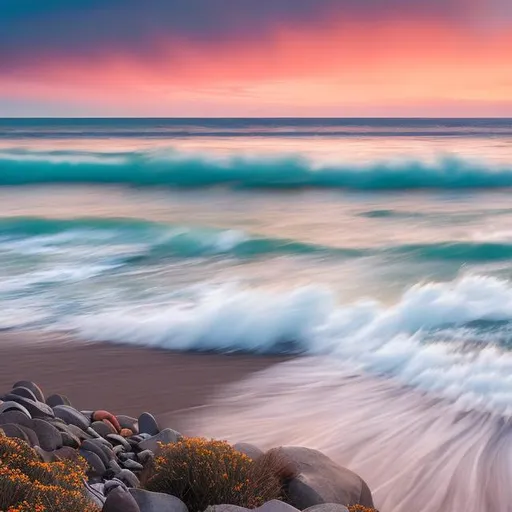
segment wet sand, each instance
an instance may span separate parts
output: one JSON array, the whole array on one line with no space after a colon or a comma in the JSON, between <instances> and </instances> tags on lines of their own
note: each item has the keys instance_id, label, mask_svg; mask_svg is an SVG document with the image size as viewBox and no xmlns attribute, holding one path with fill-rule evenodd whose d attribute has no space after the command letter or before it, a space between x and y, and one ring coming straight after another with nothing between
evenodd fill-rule
<instances>
[{"instance_id":1,"label":"wet sand","mask_svg":"<svg viewBox=\"0 0 512 512\"><path fill-rule=\"evenodd\" d=\"M223 386L245 378L250 374L282 361L283 358L231 355L178 353L160 350L102 343L87 344L73 339L68 336L27 333L0 333L0 392L5 393L17 380L33 380L41 386L46 396L55 393L66 394L76 408L84 410L101 408L120 414L137 415L146 410L155 414L164 422L175 428L180 428L180 418L185 411L205 405L214 394Z\"/></svg>"}]
</instances>

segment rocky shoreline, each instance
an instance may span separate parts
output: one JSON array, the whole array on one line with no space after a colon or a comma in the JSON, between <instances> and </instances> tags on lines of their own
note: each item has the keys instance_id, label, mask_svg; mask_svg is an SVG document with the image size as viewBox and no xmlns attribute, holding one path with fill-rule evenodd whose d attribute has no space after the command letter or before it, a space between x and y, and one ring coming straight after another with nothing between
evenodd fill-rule
<instances>
[{"instance_id":1,"label":"rocky shoreline","mask_svg":"<svg viewBox=\"0 0 512 512\"><path fill-rule=\"evenodd\" d=\"M155 468L155 461L163 460L170 446L182 448L185 438L178 432L169 428L161 428L156 418L150 412L142 412L137 418L104 410L80 411L74 408L66 396L55 394L46 398L38 385L30 381L17 381L9 391L0 396L0 436L30 445L42 462L50 464L60 461L86 462L82 490L93 510L108 512L203 512L190 509L185 502L172 494L172 488L163 493L147 490L148 473ZM361 477L337 464L322 453L302 447L278 447L265 454L255 446L245 443L236 444L232 447L219 443L216 447L236 453L246 465L270 460L268 453L275 460L280 460L285 471L271 477L280 479L281 492L278 499L272 499L256 508L262 512L293 512L299 510L311 512L340 512L373 510L372 493ZM209 512L241 512L247 509L235 503L221 503L207 500ZM207 442L198 442L203 457L213 457L214 453ZM0 466L9 464L9 457L0 453ZM184 444L187 449L197 449L193 441ZM43 512L54 512L50 503L46 508L38 508ZM22 510L14 504L7 512ZM236 490L245 484L234 480ZM224 477L236 479L229 470Z\"/></svg>"}]
</instances>

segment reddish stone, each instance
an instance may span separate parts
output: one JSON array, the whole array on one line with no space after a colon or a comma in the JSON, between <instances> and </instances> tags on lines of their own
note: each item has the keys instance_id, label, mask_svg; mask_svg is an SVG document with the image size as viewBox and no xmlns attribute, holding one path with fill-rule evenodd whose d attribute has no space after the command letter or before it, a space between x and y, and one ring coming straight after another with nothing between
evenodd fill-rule
<instances>
[{"instance_id":1,"label":"reddish stone","mask_svg":"<svg viewBox=\"0 0 512 512\"><path fill-rule=\"evenodd\" d=\"M132 436L133 434L132 430L125 428L121 430L120 433L121 436L127 438Z\"/></svg>"},{"instance_id":2,"label":"reddish stone","mask_svg":"<svg viewBox=\"0 0 512 512\"><path fill-rule=\"evenodd\" d=\"M117 419L113 414L103 410L98 410L100 411L95 411L92 416L93 421L97 421L108 420L115 428L118 433L121 429L121 427L118 420Z\"/></svg>"},{"instance_id":3,"label":"reddish stone","mask_svg":"<svg viewBox=\"0 0 512 512\"><path fill-rule=\"evenodd\" d=\"M117 433L117 431L115 427L109 420L105 419L101 421L108 426L111 430L113 434Z\"/></svg>"}]
</instances>

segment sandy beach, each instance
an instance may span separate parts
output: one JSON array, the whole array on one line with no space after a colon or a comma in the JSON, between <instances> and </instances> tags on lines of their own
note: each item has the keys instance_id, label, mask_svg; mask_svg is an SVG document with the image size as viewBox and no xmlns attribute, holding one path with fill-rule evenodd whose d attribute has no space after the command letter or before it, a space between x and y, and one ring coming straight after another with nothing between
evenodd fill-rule
<instances>
[{"instance_id":1,"label":"sandy beach","mask_svg":"<svg viewBox=\"0 0 512 512\"><path fill-rule=\"evenodd\" d=\"M105 343L90 344L75 340L68 336L30 333L1 333L0 338L0 389L6 392L18 380L27 379L37 382L47 394L60 393L67 395L75 407L82 410L103 408L113 412L137 416L145 410L151 411L165 423L170 421L174 428L185 426L180 424L180 417L187 410L207 404L209 399L223 386L234 382L283 360L283 358L254 356L180 353Z\"/></svg>"}]
</instances>

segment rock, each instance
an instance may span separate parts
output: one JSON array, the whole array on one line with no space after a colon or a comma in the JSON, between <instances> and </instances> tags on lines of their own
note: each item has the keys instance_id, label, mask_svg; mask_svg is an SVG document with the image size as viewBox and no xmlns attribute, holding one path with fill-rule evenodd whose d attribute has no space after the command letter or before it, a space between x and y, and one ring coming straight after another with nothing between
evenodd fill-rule
<instances>
[{"instance_id":1,"label":"rock","mask_svg":"<svg viewBox=\"0 0 512 512\"><path fill-rule=\"evenodd\" d=\"M205 511L206 512L249 512L250 509L245 508L240 506L229 504L222 504L218 505L212 505L207 507ZM252 510L256 510L258 509L254 509Z\"/></svg>"},{"instance_id":2,"label":"rock","mask_svg":"<svg viewBox=\"0 0 512 512\"><path fill-rule=\"evenodd\" d=\"M94 422L92 423L90 428L97 432L100 436L105 437L109 434L115 434L116 432L114 427L110 423L110 425L104 422L100 421L101 422Z\"/></svg>"},{"instance_id":3,"label":"rock","mask_svg":"<svg viewBox=\"0 0 512 512\"><path fill-rule=\"evenodd\" d=\"M131 460L135 460L136 458L136 454L133 452L129 452L125 453L121 453L119 454L119 458L121 461L125 461L131 459Z\"/></svg>"},{"instance_id":4,"label":"rock","mask_svg":"<svg viewBox=\"0 0 512 512\"><path fill-rule=\"evenodd\" d=\"M64 423L55 423L51 422L59 431L67 433L77 438L81 442L88 439L92 438L91 436L80 428L75 425L70 424L68 425Z\"/></svg>"},{"instance_id":5,"label":"rock","mask_svg":"<svg viewBox=\"0 0 512 512\"><path fill-rule=\"evenodd\" d=\"M156 454L158 454L160 448L159 443L165 444L169 444L178 442L183 436L178 432L171 429L164 429L158 434L150 438L143 441L138 444L140 451L149 450Z\"/></svg>"},{"instance_id":6,"label":"rock","mask_svg":"<svg viewBox=\"0 0 512 512\"><path fill-rule=\"evenodd\" d=\"M144 467L139 463L134 460L130 459L127 459L122 463L125 468L130 470L133 471L141 471Z\"/></svg>"},{"instance_id":7,"label":"rock","mask_svg":"<svg viewBox=\"0 0 512 512\"><path fill-rule=\"evenodd\" d=\"M110 441L114 444L121 445L127 450L131 451L131 446L126 440L126 439L121 436L117 434L110 434L106 436L106 439Z\"/></svg>"},{"instance_id":8,"label":"rock","mask_svg":"<svg viewBox=\"0 0 512 512\"><path fill-rule=\"evenodd\" d=\"M56 460L55 455L56 452L48 452L44 450L40 447L35 445L34 450L38 455L40 459L44 462L52 462Z\"/></svg>"},{"instance_id":9,"label":"rock","mask_svg":"<svg viewBox=\"0 0 512 512\"><path fill-rule=\"evenodd\" d=\"M7 412L14 411L19 411L25 414L26 417L31 418L31 415L29 411L22 405L16 402L12 401L5 401L0 404L0 414Z\"/></svg>"},{"instance_id":10,"label":"rock","mask_svg":"<svg viewBox=\"0 0 512 512\"><path fill-rule=\"evenodd\" d=\"M47 417L53 417L54 415L53 410L43 402L36 401L17 395L10 393L3 398L8 400L16 402L24 407L28 410L30 414L33 418L38 417L46 418Z\"/></svg>"},{"instance_id":11,"label":"rock","mask_svg":"<svg viewBox=\"0 0 512 512\"><path fill-rule=\"evenodd\" d=\"M136 434L139 432L138 427L137 419L129 416L123 415L118 415L116 416L120 425L121 429L125 429L123 428L129 429Z\"/></svg>"},{"instance_id":12,"label":"rock","mask_svg":"<svg viewBox=\"0 0 512 512\"><path fill-rule=\"evenodd\" d=\"M38 385L33 382L29 381L17 381L13 386L13 388L23 387L29 389L35 396L37 400L37 401L44 402L44 395L41 389Z\"/></svg>"},{"instance_id":13,"label":"rock","mask_svg":"<svg viewBox=\"0 0 512 512\"><path fill-rule=\"evenodd\" d=\"M65 460L77 461L79 457L79 453L78 450L72 448L67 446L63 446L62 448L57 449L54 453L54 455L56 459Z\"/></svg>"},{"instance_id":14,"label":"rock","mask_svg":"<svg viewBox=\"0 0 512 512\"><path fill-rule=\"evenodd\" d=\"M102 420L102 422L108 426L112 433L113 433L117 434L118 432L114 425L107 419Z\"/></svg>"},{"instance_id":15,"label":"rock","mask_svg":"<svg viewBox=\"0 0 512 512\"><path fill-rule=\"evenodd\" d=\"M95 484L89 485L87 481L84 481L85 488L88 496L91 501L96 504L99 509L102 509L106 499L102 491L104 485L100 484L98 485L102 486L97 488L98 484Z\"/></svg>"},{"instance_id":16,"label":"rock","mask_svg":"<svg viewBox=\"0 0 512 512\"><path fill-rule=\"evenodd\" d=\"M116 476L116 478L120 479L122 481L129 487L138 488L140 485L139 479L137 477L134 473L127 469L122 469Z\"/></svg>"},{"instance_id":17,"label":"rock","mask_svg":"<svg viewBox=\"0 0 512 512\"><path fill-rule=\"evenodd\" d=\"M128 492L128 487L120 480L116 478L114 478L104 483L104 495L107 496L113 490L120 487L121 488L125 491Z\"/></svg>"},{"instance_id":18,"label":"rock","mask_svg":"<svg viewBox=\"0 0 512 512\"><path fill-rule=\"evenodd\" d=\"M36 434L31 428L21 425L17 425L25 434L27 436L28 442L32 447L39 446L40 444L38 438Z\"/></svg>"},{"instance_id":19,"label":"rock","mask_svg":"<svg viewBox=\"0 0 512 512\"><path fill-rule=\"evenodd\" d=\"M103 410L99 410L92 413L92 421L101 421L106 420L110 422L118 433L121 429L121 427L119 423L117 418L111 413L107 411Z\"/></svg>"},{"instance_id":20,"label":"rock","mask_svg":"<svg viewBox=\"0 0 512 512\"><path fill-rule=\"evenodd\" d=\"M27 434L23 431L21 426L13 424L5 423L7 424L2 425L2 429L6 437L20 439L26 442L30 442L29 441Z\"/></svg>"},{"instance_id":21,"label":"rock","mask_svg":"<svg viewBox=\"0 0 512 512\"><path fill-rule=\"evenodd\" d=\"M79 448L81 444L80 439L68 432L62 432L60 433L62 440L62 444L65 446L77 449Z\"/></svg>"},{"instance_id":22,"label":"rock","mask_svg":"<svg viewBox=\"0 0 512 512\"><path fill-rule=\"evenodd\" d=\"M16 409L12 409L7 411L0 414L0 425L4 424L9 423L17 424L26 426L30 428L32 425L32 420L30 416L20 410Z\"/></svg>"},{"instance_id":23,"label":"rock","mask_svg":"<svg viewBox=\"0 0 512 512\"><path fill-rule=\"evenodd\" d=\"M32 422L31 427L37 435L39 442L39 446L46 451L53 451L63 446L63 439L61 434L58 429L51 424L41 419L35 418Z\"/></svg>"},{"instance_id":24,"label":"rock","mask_svg":"<svg viewBox=\"0 0 512 512\"><path fill-rule=\"evenodd\" d=\"M86 430L87 433L93 438L101 439L102 437L100 434L90 427L89 426Z\"/></svg>"},{"instance_id":25,"label":"rock","mask_svg":"<svg viewBox=\"0 0 512 512\"><path fill-rule=\"evenodd\" d=\"M325 504L316 505L308 508L303 512L349 512L348 508L342 505L338 504L329 503L325 503Z\"/></svg>"},{"instance_id":26,"label":"rock","mask_svg":"<svg viewBox=\"0 0 512 512\"><path fill-rule=\"evenodd\" d=\"M265 454L264 452L254 445L249 443L245 443L236 443L233 447L235 450L244 454L254 461L255 461Z\"/></svg>"},{"instance_id":27,"label":"rock","mask_svg":"<svg viewBox=\"0 0 512 512\"><path fill-rule=\"evenodd\" d=\"M116 475L121 472L122 469L115 459L113 459L109 461L109 469L111 469L114 473Z\"/></svg>"},{"instance_id":28,"label":"rock","mask_svg":"<svg viewBox=\"0 0 512 512\"><path fill-rule=\"evenodd\" d=\"M151 460L154 459L155 455L151 450L144 450L138 454L138 459L140 463L144 465Z\"/></svg>"},{"instance_id":29,"label":"rock","mask_svg":"<svg viewBox=\"0 0 512 512\"><path fill-rule=\"evenodd\" d=\"M187 506L178 498L168 494L152 492L140 489L130 489L129 491L139 506L141 512L188 512Z\"/></svg>"},{"instance_id":30,"label":"rock","mask_svg":"<svg viewBox=\"0 0 512 512\"><path fill-rule=\"evenodd\" d=\"M33 392L27 388L23 387L18 387L13 389L10 393L18 395L29 399L35 401L37 401L37 399Z\"/></svg>"},{"instance_id":31,"label":"rock","mask_svg":"<svg viewBox=\"0 0 512 512\"><path fill-rule=\"evenodd\" d=\"M117 445L113 447L113 451L115 455L119 457L121 453L123 453L125 449L126 448L122 445Z\"/></svg>"},{"instance_id":32,"label":"rock","mask_svg":"<svg viewBox=\"0 0 512 512\"><path fill-rule=\"evenodd\" d=\"M85 432L90 425L90 420L87 418L80 412L70 406L64 405L56 405L53 409L55 416L62 419L70 425L74 425L78 427Z\"/></svg>"},{"instance_id":33,"label":"rock","mask_svg":"<svg viewBox=\"0 0 512 512\"><path fill-rule=\"evenodd\" d=\"M287 482L287 493L290 503L301 510L317 505L328 503L340 504L345 506L359 504L373 509L373 500L367 484L356 474L349 470L340 466L319 451L300 447L283 447L273 450L278 456L283 458L289 467L298 475Z\"/></svg>"},{"instance_id":34,"label":"rock","mask_svg":"<svg viewBox=\"0 0 512 512\"><path fill-rule=\"evenodd\" d=\"M133 435L133 431L130 429L123 428L120 432L120 435L125 438L131 437Z\"/></svg>"},{"instance_id":35,"label":"rock","mask_svg":"<svg viewBox=\"0 0 512 512\"><path fill-rule=\"evenodd\" d=\"M82 457L86 459L93 473L98 476L102 476L106 472L106 468L99 456L96 453L80 448L79 453Z\"/></svg>"},{"instance_id":36,"label":"rock","mask_svg":"<svg viewBox=\"0 0 512 512\"><path fill-rule=\"evenodd\" d=\"M103 512L141 512L139 507L135 499L131 494L120 487L117 487L110 492L104 504L103 508Z\"/></svg>"},{"instance_id":37,"label":"rock","mask_svg":"<svg viewBox=\"0 0 512 512\"><path fill-rule=\"evenodd\" d=\"M53 408L54 407L58 405L64 405L71 406L71 402L70 401L66 396L58 394L54 394L52 395L46 399L46 404Z\"/></svg>"},{"instance_id":38,"label":"rock","mask_svg":"<svg viewBox=\"0 0 512 512\"><path fill-rule=\"evenodd\" d=\"M252 509L250 512L300 512L296 508L282 501L278 500L272 500L255 509ZM214 505L207 508L205 512L248 512L250 509L234 505L226 504L220 505Z\"/></svg>"},{"instance_id":39,"label":"rock","mask_svg":"<svg viewBox=\"0 0 512 512\"><path fill-rule=\"evenodd\" d=\"M139 433L146 433L152 436L159 435L160 429L156 420L154 416L148 412L144 412L144 413L140 415L138 421Z\"/></svg>"},{"instance_id":40,"label":"rock","mask_svg":"<svg viewBox=\"0 0 512 512\"><path fill-rule=\"evenodd\" d=\"M94 440L84 440L81 446L82 449L87 450L96 454L100 458L102 462L105 467L105 471L109 463L110 459L107 453L105 452L103 447L94 442Z\"/></svg>"}]
</instances>

